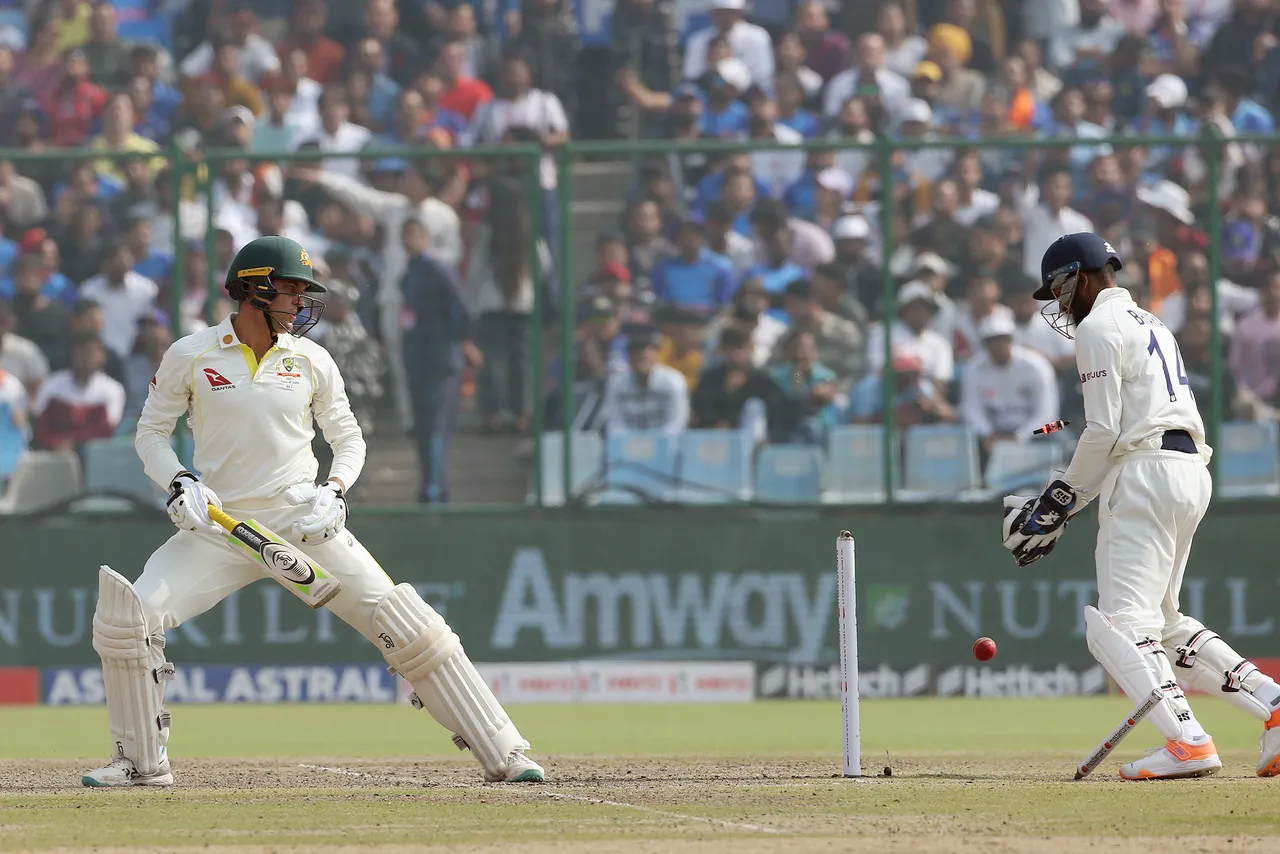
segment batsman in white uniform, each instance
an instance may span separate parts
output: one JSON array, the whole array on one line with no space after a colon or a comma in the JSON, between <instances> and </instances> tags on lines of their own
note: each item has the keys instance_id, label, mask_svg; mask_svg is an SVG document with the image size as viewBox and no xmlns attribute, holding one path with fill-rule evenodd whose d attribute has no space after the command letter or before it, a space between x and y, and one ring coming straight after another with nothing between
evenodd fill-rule
<instances>
[{"instance_id":1,"label":"batsman in white uniform","mask_svg":"<svg viewBox=\"0 0 1280 854\"><path fill-rule=\"evenodd\" d=\"M230 543L226 531L211 519L210 504L241 520L251 517L286 538L340 582L343 589L326 606L377 646L392 670L411 683L417 704L450 732L460 749L470 749L490 782L543 781L544 769L523 754L529 747L464 652L457 634L409 584L394 582L346 527L346 492L360 476L366 447L338 370L327 350L303 337L324 305L310 294L326 290L316 281L307 253L296 241L265 235L244 246L233 260L226 285L239 310L220 324L174 342L161 361L138 424L135 444L149 477L170 490L169 515L179 530L150 557L135 583L103 565L93 628L93 646L101 657L114 757L109 764L82 776L87 786L169 786L174 782L166 747L171 718L163 703L164 687L175 671L165 656L165 631L203 613L239 589L269 575L263 564ZM169 444L175 422L185 414L194 432L196 474L185 470ZM316 423L334 451L327 481L316 487L318 464L310 449Z\"/></svg>"},{"instance_id":2,"label":"batsman in white uniform","mask_svg":"<svg viewBox=\"0 0 1280 854\"><path fill-rule=\"evenodd\" d=\"M1115 272L1123 266L1111 245L1092 233L1065 234L1049 247L1042 259L1042 284L1034 297L1053 302L1043 310L1052 327L1075 341L1087 423L1066 473L1056 472L1041 497L1010 496L1005 499L1004 543L1023 567L1050 553L1070 517L1097 497L1100 529L1096 548L1098 605L1084 609L1088 649L1136 705L1159 687L1165 698L1148 716L1166 741L1165 746L1121 767L1119 775L1128 780L1194 777L1215 773L1222 765L1212 740L1195 717L1177 679L1218 696L1264 724L1257 775L1265 777L1280 775L1280 687L1203 624L1179 611L1179 595L1195 531L1211 500L1211 480L1207 466L1211 453L1175 338L1159 319L1138 307L1127 290L1115 285Z\"/></svg>"}]
</instances>

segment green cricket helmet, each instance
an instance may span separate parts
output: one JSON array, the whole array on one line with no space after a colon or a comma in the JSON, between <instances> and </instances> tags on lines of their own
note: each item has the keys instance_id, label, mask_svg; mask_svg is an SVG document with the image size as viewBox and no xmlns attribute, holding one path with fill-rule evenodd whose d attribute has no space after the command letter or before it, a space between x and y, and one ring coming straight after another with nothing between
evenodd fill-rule
<instances>
[{"instance_id":1,"label":"green cricket helmet","mask_svg":"<svg viewBox=\"0 0 1280 854\"><path fill-rule=\"evenodd\" d=\"M265 314L274 322L270 324L275 331L286 331L301 338L319 321L324 305L323 301L305 294L324 293L328 290L316 280L312 263L306 250L293 239L277 235L269 235L257 238L243 246L236 254L228 271L225 287L231 299L237 302L247 301ZM289 316L293 326L288 326L285 320L275 316L284 312L270 310L269 304L279 294L273 282L283 280L303 281L307 287L302 298L303 304L297 315Z\"/></svg>"}]
</instances>

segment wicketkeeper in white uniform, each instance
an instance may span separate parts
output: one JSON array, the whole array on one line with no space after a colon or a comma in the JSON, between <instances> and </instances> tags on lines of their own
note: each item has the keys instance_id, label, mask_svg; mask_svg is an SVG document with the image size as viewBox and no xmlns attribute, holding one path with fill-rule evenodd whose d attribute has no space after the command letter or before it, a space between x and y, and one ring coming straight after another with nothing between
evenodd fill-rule
<instances>
[{"instance_id":1,"label":"wicketkeeper in white uniform","mask_svg":"<svg viewBox=\"0 0 1280 854\"><path fill-rule=\"evenodd\" d=\"M162 359L138 424L135 444L149 477L170 490L169 515L179 530L151 556L135 583L103 565L93 629L93 646L101 656L114 756L110 764L83 775L85 786L168 786L174 782L166 747L171 719L163 704L164 687L175 671L165 656L165 631L208 610L235 591L269 575L262 563L230 544L226 531L211 519L210 504L241 520L251 517L289 540L342 584L342 590L326 606L377 646L392 670L410 682L419 705L452 734L459 748L470 748L490 782L543 781L543 769L523 754L529 747L464 652L458 636L409 583L395 584L345 525L347 512L344 494L355 482L364 464L365 444L336 365L327 351L304 337L324 305L310 294L326 291L316 280L306 251L294 240L266 235L244 246L233 259L226 286L239 311L220 324L176 341ZM194 432L196 474L185 470L169 444L175 422L185 414ZM315 486L318 464L311 450L314 423L319 425L335 456L326 482Z\"/></svg>"},{"instance_id":2,"label":"wicketkeeper in white uniform","mask_svg":"<svg viewBox=\"0 0 1280 854\"><path fill-rule=\"evenodd\" d=\"M1213 741L1195 717L1176 678L1218 696L1264 724L1257 775L1267 777L1280 775L1280 687L1200 622L1179 612L1179 595L1194 534L1211 500L1211 480L1207 467L1211 453L1174 336L1158 318L1138 307L1127 290L1115 285L1115 272L1123 266L1111 245L1092 233L1075 233L1059 238L1042 257L1042 284L1034 297L1054 301L1043 310L1052 327L1075 341L1087 423L1066 473L1056 472L1041 497L1010 496L1005 499L1004 543L1023 567L1050 553L1070 517L1098 497L1099 533L1096 550L1098 606L1085 608L1086 640L1092 654L1136 705L1159 687L1165 699L1148 715L1167 743L1119 770L1129 780L1203 776L1222 768Z\"/></svg>"}]
</instances>

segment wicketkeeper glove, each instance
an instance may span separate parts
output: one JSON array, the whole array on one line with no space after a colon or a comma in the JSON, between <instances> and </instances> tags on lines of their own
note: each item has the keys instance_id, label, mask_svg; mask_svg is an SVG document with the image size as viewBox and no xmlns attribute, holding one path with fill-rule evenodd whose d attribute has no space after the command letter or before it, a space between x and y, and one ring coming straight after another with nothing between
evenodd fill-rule
<instances>
[{"instance_id":1,"label":"wicketkeeper glove","mask_svg":"<svg viewBox=\"0 0 1280 854\"><path fill-rule=\"evenodd\" d=\"M1060 478L1050 482L1040 497L1008 496L1004 499L1003 545L1012 552L1016 563L1022 568L1050 554L1063 533L1070 517L1082 507L1073 488Z\"/></svg>"}]
</instances>

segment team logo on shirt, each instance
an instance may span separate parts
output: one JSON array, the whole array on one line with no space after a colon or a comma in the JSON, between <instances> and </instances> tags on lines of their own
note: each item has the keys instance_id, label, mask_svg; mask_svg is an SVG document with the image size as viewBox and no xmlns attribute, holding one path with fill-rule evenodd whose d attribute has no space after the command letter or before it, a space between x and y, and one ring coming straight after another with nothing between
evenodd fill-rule
<instances>
[{"instance_id":1,"label":"team logo on shirt","mask_svg":"<svg viewBox=\"0 0 1280 854\"><path fill-rule=\"evenodd\" d=\"M204 368L203 372L210 385L212 391L216 391L235 388L234 383L223 376L212 368Z\"/></svg>"},{"instance_id":2,"label":"team logo on shirt","mask_svg":"<svg viewBox=\"0 0 1280 854\"><path fill-rule=\"evenodd\" d=\"M1085 372L1080 375L1082 384L1094 379L1107 377L1108 373L1106 369L1098 371Z\"/></svg>"}]
</instances>

